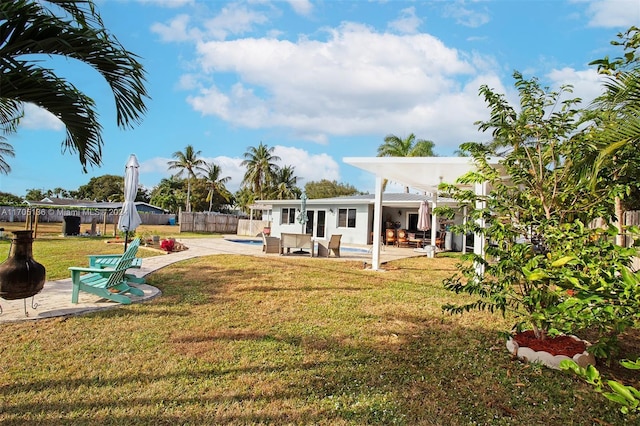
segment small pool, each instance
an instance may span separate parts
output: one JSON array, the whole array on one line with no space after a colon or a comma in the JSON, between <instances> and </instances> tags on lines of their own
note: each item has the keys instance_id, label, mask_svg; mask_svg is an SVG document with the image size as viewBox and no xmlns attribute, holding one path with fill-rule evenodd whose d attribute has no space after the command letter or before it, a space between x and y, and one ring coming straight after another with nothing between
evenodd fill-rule
<instances>
[{"instance_id":1,"label":"small pool","mask_svg":"<svg viewBox=\"0 0 640 426\"><path fill-rule=\"evenodd\" d=\"M253 245L255 246L264 244L262 243L264 242L260 239L227 239L227 241L244 244Z\"/></svg>"},{"instance_id":2,"label":"small pool","mask_svg":"<svg viewBox=\"0 0 640 426\"><path fill-rule=\"evenodd\" d=\"M370 253L368 249L352 247L342 247L341 246L340 251L355 253L359 253L364 254Z\"/></svg>"}]
</instances>

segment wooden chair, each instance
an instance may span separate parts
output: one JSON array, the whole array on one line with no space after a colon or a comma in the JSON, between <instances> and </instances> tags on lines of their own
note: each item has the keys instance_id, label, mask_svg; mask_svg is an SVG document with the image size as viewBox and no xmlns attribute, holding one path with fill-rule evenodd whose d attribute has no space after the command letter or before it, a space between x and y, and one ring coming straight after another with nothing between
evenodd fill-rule
<instances>
[{"instance_id":1,"label":"wooden chair","mask_svg":"<svg viewBox=\"0 0 640 426\"><path fill-rule=\"evenodd\" d=\"M72 303L78 303L79 294L80 290L103 297L103 298L124 304L131 304L131 299L124 294L129 293L133 295L144 296L144 292L137 288L129 286L127 279L125 276L127 269L130 268L139 246L140 240L136 239L129 246L120 258L113 268L95 268L73 267L67 268L71 271L72 285Z\"/></svg>"},{"instance_id":2,"label":"wooden chair","mask_svg":"<svg viewBox=\"0 0 640 426\"><path fill-rule=\"evenodd\" d=\"M386 229L385 234L385 241L386 245L395 245L396 243L396 233L395 229Z\"/></svg>"},{"instance_id":3,"label":"wooden chair","mask_svg":"<svg viewBox=\"0 0 640 426\"><path fill-rule=\"evenodd\" d=\"M399 229L397 233L396 244L399 248L404 246L409 247L410 243L409 240L408 232L407 231L403 229Z\"/></svg>"},{"instance_id":4,"label":"wooden chair","mask_svg":"<svg viewBox=\"0 0 640 426\"><path fill-rule=\"evenodd\" d=\"M323 256L328 257L333 250L335 257L340 257L341 234L334 234L326 244L326 246L324 242L318 242L318 256Z\"/></svg>"},{"instance_id":5,"label":"wooden chair","mask_svg":"<svg viewBox=\"0 0 640 426\"><path fill-rule=\"evenodd\" d=\"M263 240L263 244L262 251L268 254L273 253L282 254L282 250L281 245L280 238L276 237L268 236L263 232L262 235Z\"/></svg>"}]
</instances>

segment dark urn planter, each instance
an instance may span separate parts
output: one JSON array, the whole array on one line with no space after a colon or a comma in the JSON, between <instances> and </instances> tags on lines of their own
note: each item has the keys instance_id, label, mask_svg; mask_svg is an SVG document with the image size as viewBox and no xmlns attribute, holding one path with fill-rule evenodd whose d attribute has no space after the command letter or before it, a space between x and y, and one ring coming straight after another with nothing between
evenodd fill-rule
<instances>
[{"instance_id":1,"label":"dark urn planter","mask_svg":"<svg viewBox=\"0 0 640 426\"><path fill-rule=\"evenodd\" d=\"M33 239L31 230L23 231L12 231L14 235L9 256L0 266L0 297L6 300L24 299L33 296L41 291L44 285L46 276L46 271L44 266L33 259L32 250Z\"/></svg>"}]
</instances>

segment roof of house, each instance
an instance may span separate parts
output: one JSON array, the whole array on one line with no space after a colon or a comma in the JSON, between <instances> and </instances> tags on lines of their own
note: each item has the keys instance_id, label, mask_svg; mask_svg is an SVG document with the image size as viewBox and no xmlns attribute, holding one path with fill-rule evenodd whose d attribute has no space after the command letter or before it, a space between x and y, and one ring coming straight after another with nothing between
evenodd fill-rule
<instances>
[{"instance_id":1,"label":"roof of house","mask_svg":"<svg viewBox=\"0 0 640 426\"><path fill-rule=\"evenodd\" d=\"M27 200L24 201L30 206L43 207L69 207L91 209L121 209L123 202L99 202L87 200L80 200L64 198L47 197L39 201ZM164 209L144 202L135 202L135 206L146 206L152 209L164 212Z\"/></svg>"},{"instance_id":2,"label":"roof of house","mask_svg":"<svg viewBox=\"0 0 640 426\"><path fill-rule=\"evenodd\" d=\"M399 207L417 207L421 201L425 200L429 201L433 201L433 196L429 194L403 193L384 193L382 199L383 205ZM363 194L356 195L317 199L307 199L307 205L318 205L373 204L375 200L374 194ZM287 200L257 200L256 204L268 203L274 206L297 204L301 203L299 199L291 199ZM437 204L454 204L457 202L450 198L438 197Z\"/></svg>"},{"instance_id":3,"label":"roof of house","mask_svg":"<svg viewBox=\"0 0 640 426\"><path fill-rule=\"evenodd\" d=\"M369 171L375 175L420 191L434 191L440 183L454 184L458 178L471 171L476 170L476 166L472 157L344 157L343 162L363 170ZM495 166L499 163L497 158L489 158L489 163Z\"/></svg>"}]
</instances>

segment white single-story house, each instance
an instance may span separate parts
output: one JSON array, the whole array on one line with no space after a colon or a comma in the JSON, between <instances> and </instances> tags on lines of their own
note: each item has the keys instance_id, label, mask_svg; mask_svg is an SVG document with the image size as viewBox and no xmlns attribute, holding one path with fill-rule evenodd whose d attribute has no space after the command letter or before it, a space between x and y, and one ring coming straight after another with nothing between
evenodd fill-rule
<instances>
[{"instance_id":1,"label":"white single-story house","mask_svg":"<svg viewBox=\"0 0 640 426\"><path fill-rule=\"evenodd\" d=\"M307 219L306 223L299 218L299 213L302 206L301 200L270 200L257 202L271 204L273 209L272 235L279 236L282 232L303 233L310 234L319 239L329 239L333 233L342 234L344 243L361 244L372 244L372 270L380 270L380 253L385 226L388 218L395 223L399 222L401 227L410 229L420 203L424 198L431 202L432 224L431 229L440 229L441 223L433 212L434 207L452 202L455 207L455 201L438 198L438 186L442 183L456 184L458 178L477 169L471 157L348 157L343 159L345 163L372 173L375 177L375 190L373 195L312 200L306 201ZM390 194L383 194L382 189L384 179L406 186L421 193L432 195ZM486 240L475 237L473 247L474 253L483 255ZM489 188L487 182L473 184L473 188L477 195L487 195ZM451 240L452 249L458 245L464 249L466 245L466 236L460 236ZM460 211L452 222L457 223L465 220L466 212ZM498 159L492 158L488 163L494 166L498 164ZM431 245L435 245L436 233L431 235Z\"/></svg>"},{"instance_id":2,"label":"white single-story house","mask_svg":"<svg viewBox=\"0 0 640 426\"><path fill-rule=\"evenodd\" d=\"M371 194L307 200L305 204L305 221L301 221L302 200L273 200L257 201L258 205L262 203L269 204L272 210L271 235L279 237L281 233L302 233L312 235L315 239L328 240L333 234L342 234L341 242L346 244L367 245L373 244L373 233L375 196ZM431 206L435 203L440 206L444 205L455 207L456 201L442 197L435 200L432 194L423 195L414 193L384 193L382 197L382 210L383 226L380 231L383 236L385 229L403 229L421 236L429 237L431 232L418 230L418 213L421 202L426 200ZM462 250L462 237L454 238L452 234L447 242L449 250ZM446 226L455 223L461 223L463 219L461 211L451 222L438 220L439 230L444 231Z\"/></svg>"}]
</instances>

